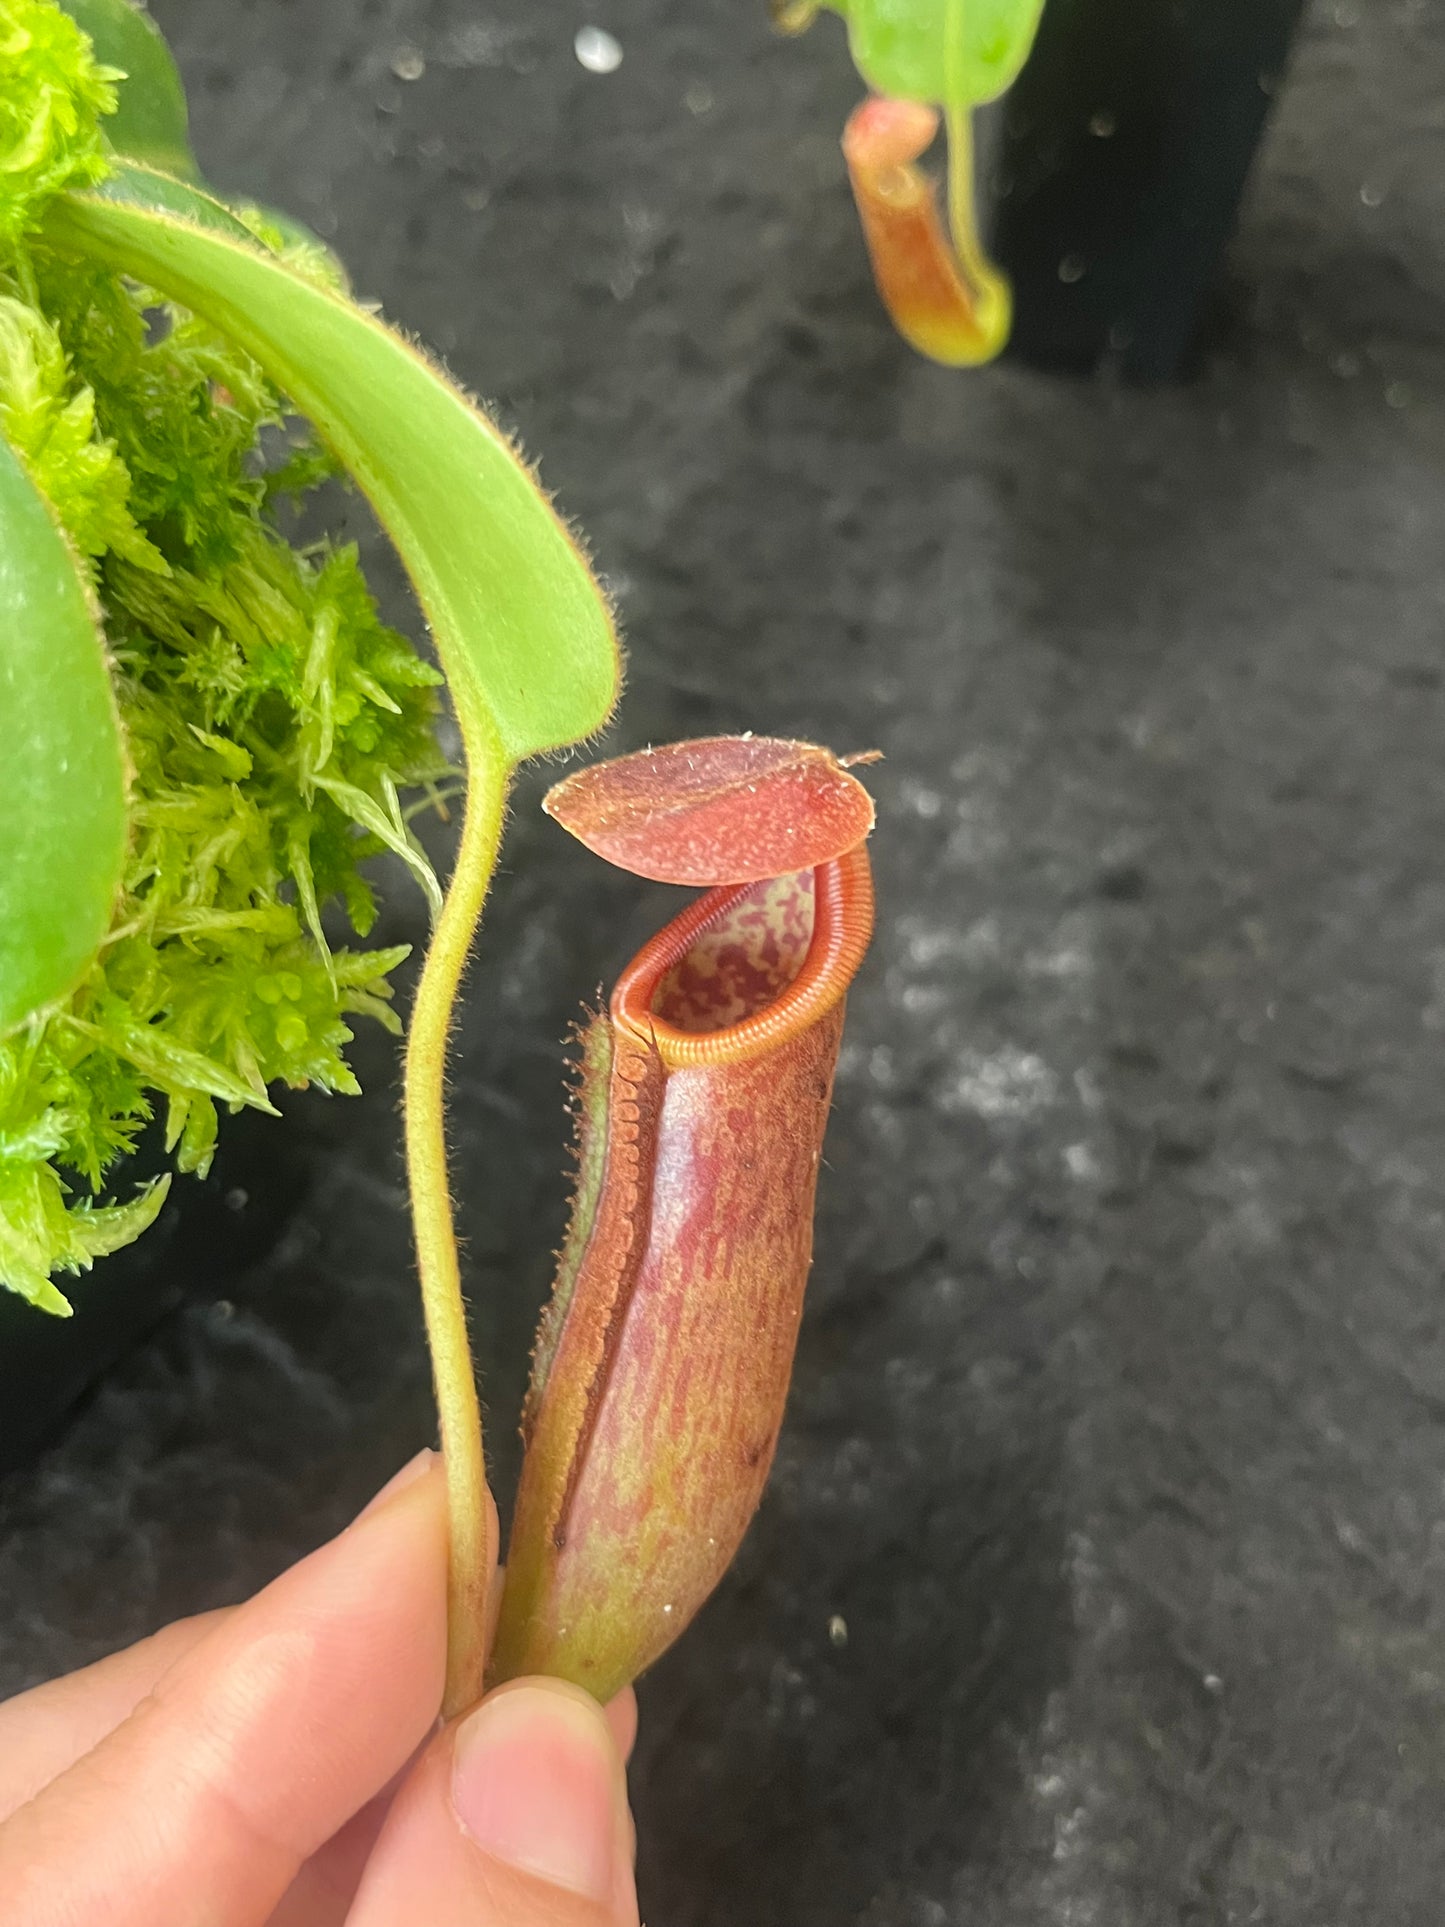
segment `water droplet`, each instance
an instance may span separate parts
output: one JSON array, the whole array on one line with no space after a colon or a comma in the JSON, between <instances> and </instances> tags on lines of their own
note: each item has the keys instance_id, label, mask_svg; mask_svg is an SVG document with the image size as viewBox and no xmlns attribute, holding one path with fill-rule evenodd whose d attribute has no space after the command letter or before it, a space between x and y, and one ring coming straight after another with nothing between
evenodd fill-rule
<instances>
[{"instance_id":1,"label":"water droplet","mask_svg":"<svg viewBox=\"0 0 1445 1927\"><path fill-rule=\"evenodd\" d=\"M1064 1147L1063 1160L1069 1176L1079 1182L1088 1182L1096 1179L1101 1175L1099 1161L1092 1149L1087 1143L1080 1142Z\"/></svg>"},{"instance_id":2,"label":"water droplet","mask_svg":"<svg viewBox=\"0 0 1445 1927\"><path fill-rule=\"evenodd\" d=\"M585 26L578 30L574 40L574 52L579 63L589 72L600 74L611 74L621 65L624 51L617 39L604 29L594 26Z\"/></svg>"}]
</instances>

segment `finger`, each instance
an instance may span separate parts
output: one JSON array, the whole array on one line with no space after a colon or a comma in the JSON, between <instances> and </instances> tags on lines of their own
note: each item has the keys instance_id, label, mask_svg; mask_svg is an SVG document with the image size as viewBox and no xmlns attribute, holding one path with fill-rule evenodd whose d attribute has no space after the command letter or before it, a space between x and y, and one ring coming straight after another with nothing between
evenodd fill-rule
<instances>
[{"instance_id":1,"label":"finger","mask_svg":"<svg viewBox=\"0 0 1445 1927\"><path fill-rule=\"evenodd\" d=\"M609 1703L605 1710L619 1751L624 1761L629 1760L637 1729L637 1706L633 1690L629 1685ZM488 1594L487 1649L489 1653L494 1639L506 1582L506 1566L499 1565Z\"/></svg>"},{"instance_id":2,"label":"finger","mask_svg":"<svg viewBox=\"0 0 1445 1927\"><path fill-rule=\"evenodd\" d=\"M0 1821L6 1818L101 1741L128 1716L178 1660L222 1621L231 1608L179 1620L136 1644L69 1675L35 1687L0 1704Z\"/></svg>"},{"instance_id":3,"label":"finger","mask_svg":"<svg viewBox=\"0 0 1445 1927\"><path fill-rule=\"evenodd\" d=\"M260 1927L305 1860L386 1784L424 1737L437 1713L444 1673L446 1529L441 1465L428 1454L408 1484L231 1615L189 1652L111 1735L0 1827L0 1914L7 1927L48 1927L59 1921L103 1920L111 1927L153 1927L160 1921L205 1920L209 1927Z\"/></svg>"},{"instance_id":4,"label":"finger","mask_svg":"<svg viewBox=\"0 0 1445 1927\"><path fill-rule=\"evenodd\" d=\"M522 1680L504 1686L435 1740L397 1796L362 1878L346 1927L638 1927L624 1769L606 1717L591 1698L576 1688L552 1680Z\"/></svg>"},{"instance_id":5,"label":"finger","mask_svg":"<svg viewBox=\"0 0 1445 1927\"><path fill-rule=\"evenodd\" d=\"M401 1782L401 1775L352 1819L304 1866L267 1923L267 1927L341 1927ZM637 1730L636 1694L628 1687L603 1709L619 1755L624 1761L630 1756ZM635 1847L629 1822L629 1848L635 1863Z\"/></svg>"},{"instance_id":6,"label":"finger","mask_svg":"<svg viewBox=\"0 0 1445 1927\"><path fill-rule=\"evenodd\" d=\"M302 1868L269 1918L265 1927L343 1927L363 1872L386 1819L393 1796L390 1787L355 1814Z\"/></svg>"}]
</instances>

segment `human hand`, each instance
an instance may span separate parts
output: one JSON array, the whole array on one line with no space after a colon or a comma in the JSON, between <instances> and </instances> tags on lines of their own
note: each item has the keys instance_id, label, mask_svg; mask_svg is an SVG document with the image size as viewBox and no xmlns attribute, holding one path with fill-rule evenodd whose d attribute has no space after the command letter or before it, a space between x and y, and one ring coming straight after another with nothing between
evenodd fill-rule
<instances>
[{"instance_id":1,"label":"human hand","mask_svg":"<svg viewBox=\"0 0 1445 1927\"><path fill-rule=\"evenodd\" d=\"M586 1694L555 1681L519 1681L496 1691L454 1726L435 1732L445 1664L445 1504L439 1459L422 1453L342 1533L243 1605L179 1622L132 1648L0 1705L0 1918L10 1927L373 1927L638 1927L623 1761L636 1725L630 1692L602 1713Z\"/></svg>"}]
</instances>

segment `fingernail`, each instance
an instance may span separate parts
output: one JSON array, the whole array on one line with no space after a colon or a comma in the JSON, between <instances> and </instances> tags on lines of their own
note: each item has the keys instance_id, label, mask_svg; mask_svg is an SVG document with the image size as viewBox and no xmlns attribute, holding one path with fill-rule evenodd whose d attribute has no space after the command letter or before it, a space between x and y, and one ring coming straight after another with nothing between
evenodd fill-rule
<instances>
[{"instance_id":1,"label":"fingernail","mask_svg":"<svg viewBox=\"0 0 1445 1927\"><path fill-rule=\"evenodd\" d=\"M603 1903L612 1900L622 1784L616 1753L602 1711L590 1700L557 1687L522 1685L502 1690L481 1703L460 1726L455 1745L452 1786L453 1805L464 1829L486 1853L555 1885Z\"/></svg>"},{"instance_id":2,"label":"fingernail","mask_svg":"<svg viewBox=\"0 0 1445 1927\"><path fill-rule=\"evenodd\" d=\"M366 1518L401 1491L426 1473L430 1468L437 1455L430 1448L423 1448L387 1481L360 1512L355 1523Z\"/></svg>"}]
</instances>

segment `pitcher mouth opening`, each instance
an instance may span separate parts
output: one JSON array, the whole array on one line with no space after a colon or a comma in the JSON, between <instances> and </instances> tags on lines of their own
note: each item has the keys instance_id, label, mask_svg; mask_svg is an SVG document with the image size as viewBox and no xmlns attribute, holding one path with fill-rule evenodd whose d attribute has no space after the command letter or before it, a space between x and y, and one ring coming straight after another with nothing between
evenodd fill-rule
<instances>
[{"instance_id":1,"label":"pitcher mouth opening","mask_svg":"<svg viewBox=\"0 0 1445 1927\"><path fill-rule=\"evenodd\" d=\"M618 981L610 1004L614 1022L641 1043L654 1045L668 1069L695 1068L758 1057L812 1026L844 995L867 948L873 924L873 893L866 847L861 846L815 869L710 891L652 938Z\"/></svg>"}]
</instances>

